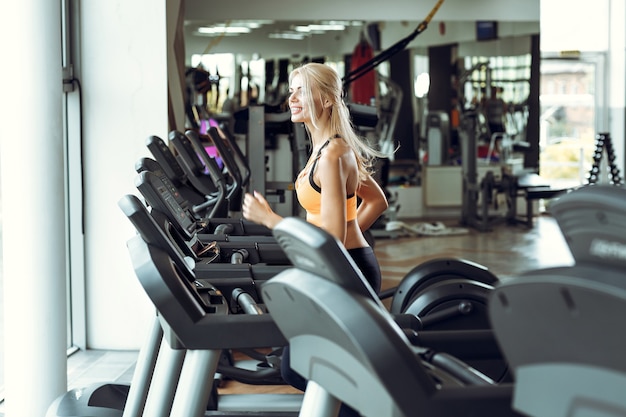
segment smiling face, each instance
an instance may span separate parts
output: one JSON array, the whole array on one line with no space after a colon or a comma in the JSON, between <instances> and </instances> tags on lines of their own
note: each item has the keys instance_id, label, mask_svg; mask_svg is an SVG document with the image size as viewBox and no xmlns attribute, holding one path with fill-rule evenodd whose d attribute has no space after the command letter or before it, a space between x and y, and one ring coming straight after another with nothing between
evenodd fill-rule
<instances>
[{"instance_id":1,"label":"smiling face","mask_svg":"<svg viewBox=\"0 0 626 417\"><path fill-rule=\"evenodd\" d=\"M333 105L341 100L342 86L340 78L334 69L324 64L314 63L309 63L291 71L289 79L289 98L288 103L291 110L291 121L305 123L310 130L320 130L323 135L329 134L334 135L340 130L337 126L330 126Z\"/></svg>"},{"instance_id":2,"label":"smiling face","mask_svg":"<svg viewBox=\"0 0 626 417\"><path fill-rule=\"evenodd\" d=\"M310 113L308 96L302 75L298 73L292 77L289 92L289 105L291 112L291 118L292 122L310 122Z\"/></svg>"}]
</instances>

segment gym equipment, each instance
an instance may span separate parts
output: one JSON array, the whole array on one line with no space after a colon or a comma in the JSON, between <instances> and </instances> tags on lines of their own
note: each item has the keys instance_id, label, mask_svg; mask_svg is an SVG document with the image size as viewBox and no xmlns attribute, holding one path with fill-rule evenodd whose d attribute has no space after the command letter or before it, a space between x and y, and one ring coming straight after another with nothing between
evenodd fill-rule
<instances>
[{"instance_id":1,"label":"gym equipment","mask_svg":"<svg viewBox=\"0 0 626 417\"><path fill-rule=\"evenodd\" d=\"M337 240L322 230L295 218L288 218L278 224L273 233L294 264L294 268L288 269L266 283L261 290L269 312L291 345L291 367L309 380L302 407L306 415L334 416L341 401L356 409L362 415L414 415L416 410L428 416L473 415L519 415L511 409L512 384L495 385L491 380L452 356L415 347L376 298L345 250Z\"/></svg>"},{"instance_id":2,"label":"gym equipment","mask_svg":"<svg viewBox=\"0 0 626 417\"><path fill-rule=\"evenodd\" d=\"M145 157L139 159L135 166L137 173L148 171L152 173L158 177L169 192L176 202L202 230L210 234L247 235L270 236L272 232L265 227L249 221L242 219L226 217L222 218L218 217L201 217L196 214L196 210L189 208L191 203L185 199L184 189L191 190L182 183L181 189L174 185L161 166L158 162L150 158ZM203 198L204 204L210 204L210 203Z\"/></svg>"},{"instance_id":3,"label":"gym equipment","mask_svg":"<svg viewBox=\"0 0 626 417\"><path fill-rule=\"evenodd\" d=\"M241 184L241 177L237 171L229 171L227 175L222 171L214 158L209 155L203 145L197 132L189 130L184 135L179 132L174 132L170 133L170 141L176 149L178 156L183 162L182 164L191 180L201 181L206 180L207 176L224 189L226 199L229 210L236 205L237 207L235 211L240 211L242 187ZM221 157L222 164L226 164L226 157Z\"/></svg>"},{"instance_id":4,"label":"gym equipment","mask_svg":"<svg viewBox=\"0 0 626 417\"><path fill-rule=\"evenodd\" d=\"M147 340L140 353L131 386L116 384L98 384L70 391L55 401L48 411L47 417L83 417L87 415L97 417L138 417L142 415L156 415L143 410L148 410L157 415L167 415L172 405L176 388L185 386L186 373L205 372L202 387L203 391L196 396L198 387L186 386L180 396L190 395L198 408L193 410L207 410L207 405L215 407L205 413L222 416L238 415L236 409L245 403L245 396L236 399L222 398L216 403L213 381L215 370L234 378L245 378L247 383L260 383L279 376L277 369L267 369L252 372L220 362L223 349L248 349L285 345L285 340L273 324L269 315L227 314L228 310L237 311L233 307L241 297L242 290L235 287L232 283L245 284L244 280L232 278L231 283L214 273L211 280L220 283L219 289L208 282L197 277L197 273L160 229L137 197L130 195L122 198L119 203L120 207L137 228L140 234L129 241L128 246L138 277L157 308L158 315ZM302 397L297 395L287 401L282 397L268 397L266 406L257 404L257 411L266 408L286 412L298 410ZM203 339L212 350L203 354L194 352ZM190 411L185 404L173 406L185 408L185 413L171 415L205 415L204 411L200 414L184 414ZM256 294L254 283L246 288L246 295ZM170 321L176 323L175 330L169 326ZM231 293L234 299L225 298Z\"/></svg>"},{"instance_id":5,"label":"gym equipment","mask_svg":"<svg viewBox=\"0 0 626 417\"><path fill-rule=\"evenodd\" d=\"M247 251L235 250L230 254L231 262L215 262L211 259L200 258L184 244L180 245L175 240L171 239L157 223L154 218L135 195L127 195L118 200L118 205L145 241L167 252L179 268L187 268L194 272L196 286L201 287L207 283L218 288L226 294L230 294L236 288L242 288L256 300L260 300L257 288L264 282L286 268L288 265L268 265L260 263L248 263Z\"/></svg>"},{"instance_id":6,"label":"gym equipment","mask_svg":"<svg viewBox=\"0 0 626 417\"><path fill-rule=\"evenodd\" d=\"M493 285L498 279L483 267L464 260L442 259L424 263L423 267L418 266L405 279L400 286L376 295L369 286L364 286L361 281L345 274L350 270L352 262L344 261L342 257L335 259L331 257L334 253L317 255L317 259L310 264L335 276L345 276L340 285L345 286L350 290L371 298L375 303L382 305L380 300L393 296L391 313L396 321L411 338L413 343L449 353L468 362L493 379L499 382L508 380L507 366L494 339L486 317L486 302ZM303 234L299 237L304 240L304 235L311 234L311 240L305 241L313 249L320 252L319 243L312 238L319 235L317 228L298 218L285 219L280 223L294 228L293 233ZM281 247L290 247L285 252L294 266L300 257L313 257L298 252L294 254L295 249L278 238L281 229L272 231ZM478 280L470 279L474 274ZM332 249L334 243L327 243ZM478 278L486 282L481 283Z\"/></svg>"},{"instance_id":7,"label":"gym equipment","mask_svg":"<svg viewBox=\"0 0 626 417\"><path fill-rule=\"evenodd\" d=\"M183 348L188 349L185 360L186 363L191 353L205 359L214 357L215 352L211 353L205 349L242 349L277 346L285 345L284 339L274 326L269 315L233 314L216 319L212 316L203 320L193 317L194 310L190 308L190 292L193 296L194 287L181 286L180 280L191 280L192 276L185 276L185 272L170 267L171 259L166 253L147 243L140 237L129 240L129 250L135 266L137 275L149 296L153 301L162 319L169 324L175 338ZM188 371L191 375L201 375L196 377L185 378L187 362L183 367L177 395L185 398L183 407L189 412L189 406L194 408L189 415L204 415L209 393L213 392L214 369L202 369L191 364ZM274 410L279 409L294 410L294 404L298 407L302 396L296 396L292 398L280 397L280 401L275 400L266 406ZM262 410L263 406L257 403L257 410ZM180 415L174 409L171 415ZM177 408L175 400L173 408Z\"/></svg>"},{"instance_id":8,"label":"gym equipment","mask_svg":"<svg viewBox=\"0 0 626 417\"><path fill-rule=\"evenodd\" d=\"M462 111L459 135L461 144L462 166L462 195L461 224L473 227L480 231L488 231L506 219L502 216L494 216L488 211L493 198L493 192L499 188L493 171L487 171L484 177L478 183L477 162L477 122L478 114L474 109ZM478 204L480 199L480 209Z\"/></svg>"},{"instance_id":9,"label":"gym equipment","mask_svg":"<svg viewBox=\"0 0 626 417\"><path fill-rule=\"evenodd\" d=\"M498 282L498 278L483 266L463 259L445 258L439 258L422 263L414 268L403 278L398 286L391 289L393 297L390 309L391 313L404 313L415 314L421 317L423 327L444 330L463 328L489 328L485 306L489 293ZM384 292L383 297L390 294Z\"/></svg>"},{"instance_id":10,"label":"gym equipment","mask_svg":"<svg viewBox=\"0 0 626 417\"><path fill-rule=\"evenodd\" d=\"M232 159L234 160L242 178L242 188L246 189L249 184L251 173L247 159L238 144L236 140L226 126L219 125L220 127L214 129L217 132L218 136L222 138L222 142L226 148L224 153L228 153L226 151L232 155ZM214 130L209 128L209 134L210 132L214 141L219 140L213 134ZM216 145L219 149L219 145Z\"/></svg>"},{"instance_id":11,"label":"gym equipment","mask_svg":"<svg viewBox=\"0 0 626 417\"><path fill-rule=\"evenodd\" d=\"M443 111L429 111L426 117L426 128L427 154L428 158L427 163L434 166L447 164L449 159L448 151L450 147L450 135L449 118L447 113Z\"/></svg>"},{"instance_id":12,"label":"gym equipment","mask_svg":"<svg viewBox=\"0 0 626 417\"><path fill-rule=\"evenodd\" d=\"M215 204L217 207L212 214L214 216L227 216L229 203L227 197L230 193L224 177L216 161L204 153L207 157L201 160L197 154L204 149L195 149L188 137L178 131L171 131L169 135L169 141L174 147L176 151L176 157L186 174L188 180L195 188L206 195L211 196L216 200Z\"/></svg>"},{"instance_id":13,"label":"gym equipment","mask_svg":"<svg viewBox=\"0 0 626 417\"><path fill-rule=\"evenodd\" d=\"M464 259L448 258L437 258L418 264L404 277L397 286L380 293L381 300L392 297L389 310L393 314L412 314L420 318L422 330L430 331L491 330L488 314L487 303L494 288L500 280L484 266ZM464 359L468 363L497 382L510 381L507 362L502 359L501 354L497 353L493 357L476 360ZM462 352L456 351L458 357Z\"/></svg>"},{"instance_id":14,"label":"gym equipment","mask_svg":"<svg viewBox=\"0 0 626 417\"><path fill-rule=\"evenodd\" d=\"M484 312L484 300L486 300L486 293L498 279L485 268L469 261L453 259L439 259L422 264L414 268L403 280L398 288L381 294L381 298L395 297L392 306L394 314L405 313L416 314L423 318L427 314L431 315L430 323L435 322L434 313L437 313L438 329L467 328L488 328L486 322L480 318ZM198 234L197 224L171 201L167 190L158 183L158 179L148 173L140 173L136 183L138 188L153 208L153 214L158 215L160 211L179 235L193 247L216 239L214 235ZM451 312L456 304L464 305L457 313ZM461 313L463 315L451 323L450 318ZM260 241L264 244L276 241L272 236L271 240ZM415 305L417 299L422 304ZM446 326L443 322L450 323ZM448 313L440 313L444 310Z\"/></svg>"},{"instance_id":15,"label":"gym equipment","mask_svg":"<svg viewBox=\"0 0 626 417\"><path fill-rule=\"evenodd\" d=\"M574 264L526 272L517 279L498 286L491 295L489 307L494 332L516 379L514 408L530 416L538 417L576 415L613 416L626 414L626 402L622 392L626 382L626 364L623 353L625 340L620 331L626 309L626 282L624 278L626 234L626 190L619 186L603 185L589 185L569 191L552 204L551 212L561 230L574 259Z\"/></svg>"},{"instance_id":16,"label":"gym equipment","mask_svg":"<svg viewBox=\"0 0 626 417\"><path fill-rule=\"evenodd\" d=\"M596 138L595 148L593 158L593 164L587 177L589 184L603 183L607 179L602 177L601 172L602 171L601 167L603 155L605 150L607 155L606 169L608 172L608 183L615 185L621 185L623 181L620 176L620 171L615 162L616 157L611 137L609 133L599 133Z\"/></svg>"},{"instance_id":17,"label":"gym equipment","mask_svg":"<svg viewBox=\"0 0 626 417\"><path fill-rule=\"evenodd\" d=\"M490 303L490 315L492 319L494 332L515 375L515 382L513 408L528 416L543 417L554 417L578 415L599 416L617 416L626 415L626 399L623 394L623 389L626 385L626 361L623 353L626 346L626 340L618 329L623 328L623 318L626 313L626 289L591 280L604 271L596 269L596 274L581 279L575 273L569 274L565 268L558 271L535 272L532 276L522 277L496 288Z\"/></svg>"},{"instance_id":18,"label":"gym equipment","mask_svg":"<svg viewBox=\"0 0 626 417\"><path fill-rule=\"evenodd\" d=\"M179 206L158 177L147 171L138 174L135 184L148 203L152 208L153 215L172 238L182 244L186 244L197 256L207 249L207 244L218 241L220 249L220 260L225 261L231 255L233 250L247 249L250 263L286 264L286 257L271 236L235 236L203 234L203 229L198 227L198 223L193 219Z\"/></svg>"},{"instance_id":19,"label":"gym equipment","mask_svg":"<svg viewBox=\"0 0 626 417\"><path fill-rule=\"evenodd\" d=\"M623 249L626 245L626 221L623 214L626 209L626 190L620 186L604 185L598 185L583 186L565 193L551 205L551 212L561 231L574 260L574 265L565 265L534 271L528 271L523 275L530 276L534 273L545 274L551 273L558 274L563 272L579 277L612 285L621 288L626 288L626 282L623 278L623 272L626 265Z\"/></svg>"},{"instance_id":20,"label":"gym equipment","mask_svg":"<svg viewBox=\"0 0 626 417\"><path fill-rule=\"evenodd\" d=\"M200 189L196 188L195 184L192 184L174 154L161 138L153 135L148 137L146 141L146 145L167 176L175 187L183 190L187 187L191 187L198 193L205 196L205 199L209 201L212 207L216 207L212 213L212 217L226 217L227 213L227 205L225 201L223 192L215 196L210 195L213 189L217 189L216 185L213 186L206 184ZM207 213L200 213L199 217L205 217Z\"/></svg>"},{"instance_id":21,"label":"gym equipment","mask_svg":"<svg viewBox=\"0 0 626 417\"><path fill-rule=\"evenodd\" d=\"M215 127L211 127L204 137L210 139L211 143L215 146L229 176L231 178L230 185L233 191L229 192L230 211L237 212L241 211L242 200L243 192L249 181L250 173L245 159L234 141L231 142L221 129ZM208 156L206 152L202 152L204 148L201 143L201 140L197 133L192 131L186 131L185 135L189 138L196 148L200 148L198 155L203 159Z\"/></svg>"},{"instance_id":22,"label":"gym equipment","mask_svg":"<svg viewBox=\"0 0 626 417\"><path fill-rule=\"evenodd\" d=\"M626 189L619 186L598 184L583 186L573 190L563 195L551 205L551 213L555 219L563 235L577 266L597 266L605 270L609 269L621 272L626 266L626 258L623 254L626 242Z\"/></svg>"},{"instance_id":23,"label":"gym equipment","mask_svg":"<svg viewBox=\"0 0 626 417\"><path fill-rule=\"evenodd\" d=\"M358 282L354 282L354 287L367 294L374 300L378 300L372 291L370 287L363 283L363 280ZM327 261L324 265L329 268L334 270L337 269L341 269L343 265L340 260L339 266L334 258L332 264L328 263L328 258ZM203 386L206 382L206 375L201 375L198 379L194 379L199 386ZM165 274L171 274L177 270L167 266L166 270L160 272L158 273ZM154 257L155 260L164 258L166 256L165 252L161 252L158 256L156 254ZM481 355L485 353L482 349L476 349L474 354ZM191 398L185 397L188 402L195 404L196 398ZM138 273L145 273L144 268L137 268ZM456 340L450 343L454 344L452 345L458 346L459 342L460 341ZM299 219L294 219L294 220L303 222L307 225L309 224ZM166 304L170 304L174 301L169 300ZM179 335L179 339L183 340L183 337ZM170 291L176 291L173 287ZM199 349L199 346L193 346L197 349ZM380 300L376 302L380 304ZM177 287L180 288L180 283ZM181 279L178 276L177 279ZM347 285L351 285L349 282ZM304 231L306 234L307 230ZM162 302L165 304L165 301ZM172 283L169 285L173 285Z\"/></svg>"},{"instance_id":24,"label":"gym equipment","mask_svg":"<svg viewBox=\"0 0 626 417\"><path fill-rule=\"evenodd\" d=\"M372 71L368 71L350 84L349 89L349 97L351 102L359 104L374 105L378 95L377 80L376 73ZM355 70L364 64L372 60L374 56L374 49L370 42L366 39L362 29L359 42L355 47L351 55L350 68L351 71Z\"/></svg>"},{"instance_id":25,"label":"gym equipment","mask_svg":"<svg viewBox=\"0 0 626 417\"><path fill-rule=\"evenodd\" d=\"M291 113L277 106L268 106L252 105L235 112L235 118L234 133L246 134L246 153L250 174L249 189L256 190L264 195L268 202L274 206L274 210L285 216L298 215L301 209L293 193L293 180L297 174L306 164L309 154L309 144L303 123L294 124L290 122ZM278 135L286 135L289 142L289 148L279 146ZM284 165L284 160L277 153L288 150L290 165ZM286 210L279 210L278 204L285 203ZM281 176L278 172L279 168L287 170Z\"/></svg>"},{"instance_id":26,"label":"gym equipment","mask_svg":"<svg viewBox=\"0 0 626 417\"><path fill-rule=\"evenodd\" d=\"M352 69L343 79L344 87L348 87L353 82L382 63L390 59L392 56L401 51L422 32L427 29L428 25L442 4L444 0L438 0L427 16L418 25L411 34L397 42L385 50L376 55L366 62L356 68Z\"/></svg>"},{"instance_id":27,"label":"gym equipment","mask_svg":"<svg viewBox=\"0 0 626 417\"><path fill-rule=\"evenodd\" d=\"M180 183L177 187L167 175L159 163L153 159L147 157L143 157L138 160L135 165L135 169L137 173L148 171L159 177L163 184L170 192L172 196L180 206L194 218L199 220L207 216L212 216L216 206L216 199L208 198L200 193L195 189L186 184ZM193 199L190 202L189 198Z\"/></svg>"},{"instance_id":28,"label":"gym equipment","mask_svg":"<svg viewBox=\"0 0 626 417\"><path fill-rule=\"evenodd\" d=\"M274 324L269 314L255 315L246 314L210 315L191 306L197 305L196 297L192 293L196 290L191 286L182 286L180 281L187 279L169 265L171 261L166 253L148 244L140 236L130 240L128 244L129 250L137 276L158 311L161 318L175 337L175 341L187 350L170 416L203 416L213 387L218 352L224 349L241 349L278 346L282 346L287 342ZM264 405L258 402L254 405L257 411L262 411L265 407L271 410L296 411L300 406L302 395L286 395L270 396L273 400ZM239 397L237 401L244 402Z\"/></svg>"},{"instance_id":29,"label":"gym equipment","mask_svg":"<svg viewBox=\"0 0 626 417\"><path fill-rule=\"evenodd\" d=\"M393 297L391 313L417 315L422 321L423 330L486 330L490 328L486 313L486 304L489 293L497 281L496 277L485 268L469 261L457 259L437 259L417 266L404 278L398 287L381 294L381 298ZM508 378L506 363L500 360L500 355L495 353L494 358L484 358L471 364L498 381L502 381ZM167 211L173 207L173 203L162 204L169 199L151 196L164 187L155 186L148 174L143 174L147 177L143 186L137 185L151 205L159 210ZM194 223L190 221L174 225L178 232L194 245L198 244L194 239ZM167 216L173 222L184 220L184 215L171 212ZM207 238L199 237L201 241L206 242ZM280 257L285 254L281 250ZM289 263L284 259L283 264ZM152 187L148 186L152 182Z\"/></svg>"}]
</instances>

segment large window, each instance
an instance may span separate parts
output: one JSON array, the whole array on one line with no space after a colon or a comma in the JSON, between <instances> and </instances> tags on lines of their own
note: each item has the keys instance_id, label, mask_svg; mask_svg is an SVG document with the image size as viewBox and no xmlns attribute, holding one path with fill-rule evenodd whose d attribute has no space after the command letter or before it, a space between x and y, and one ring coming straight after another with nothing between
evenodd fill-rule
<instances>
[{"instance_id":1,"label":"large window","mask_svg":"<svg viewBox=\"0 0 626 417\"><path fill-rule=\"evenodd\" d=\"M593 162L596 137L598 133L598 112L602 95L598 75L602 73L602 61L599 56L574 59L543 59L541 66L541 80L540 101L541 105L540 126L540 174L554 183L566 187L577 186L585 183Z\"/></svg>"},{"instance_id":2,"label":"large window","mask_svg":"<svg viewBox=\"0 0 626 417\"><path fill-rule=\"evenodd\" d=\"M542 53L540 97L541 110L540 117L540 172L543 177L550 179L552 183L566 187L579 185L587 182L587 178L594 161L594 154L597 135L606 132L608 122L606 97L607 93L607 78L605 72L606 53L609 49L610 7L611 0L598 0L581 7L572 7L572 2L565 0L541 0L541 49ZM581 30L584 26L591 30Z\"/></svg>"}]
</instances>

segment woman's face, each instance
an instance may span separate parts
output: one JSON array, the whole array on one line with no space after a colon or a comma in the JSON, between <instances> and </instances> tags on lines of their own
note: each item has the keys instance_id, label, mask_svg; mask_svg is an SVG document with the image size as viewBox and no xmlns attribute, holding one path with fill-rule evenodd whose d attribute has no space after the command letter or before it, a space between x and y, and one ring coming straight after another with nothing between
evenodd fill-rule
<instances>
[{"instance_id":1,"label":"woman's face","mask_svg":"<svg viewBox=\"0 0 626 417\"><path fill-rule=\"evenodd\" d=\"M300 74L297 74L292 78L289 90L289 105L291 113L291 118L292 122L306 122L310 120L309 111L307 108L305 91L303 89L302 78Z\"/></svg>"},{"instance_id":2,"label":"woman's face","mask_svg":"<svg viewBox=\"0 0 626 417\"><path fill-rule=\"evenodd\" d=\"M292 122L309 122L312 120L311 115L315 113L316 109L322 109L320 97L314 97L313 103L314 108L309 108L310 101L307 95L310 94L315 94L315 91L307 92L304 88L302 77L299 73L292 78L289 90L289 105L291 112L291 118Z\"/></svg>"}]
</instances>

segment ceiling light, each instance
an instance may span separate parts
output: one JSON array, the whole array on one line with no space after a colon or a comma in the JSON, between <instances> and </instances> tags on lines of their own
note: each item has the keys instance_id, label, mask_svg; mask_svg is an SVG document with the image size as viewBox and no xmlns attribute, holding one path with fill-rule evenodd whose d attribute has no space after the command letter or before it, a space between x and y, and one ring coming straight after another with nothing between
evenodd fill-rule
<instances>
[{"instance_id":1,"label":"ceiling light","mask_svg":"<svg viewBox=\"0 0 626 417\"><path fill-rule=\"evenodd\" d=\"M267 37L274 39L283 39L296 40L300 40L305 39L306 35L302 33L286 32L277 32L275 33L270 33Z\"/></svg>"},{"instance_id":2,"label":"ceiling light","mask_svg":"<svg viewBox=\"0 0 626 417\"><path fill-rule=\"evenodd\" d=\"M198 33L203 34L210 35L233 34L243 34L248 33L252 30L248 27L238 26L230 26L226 27L222 26L218 26L216 27L200 27L197 29Z\"/></svg>"},{"instance_id":3,"label":"ceiling light","mask_svg":"<svg viewBox=\"0 0 626 417\"><path fill-rule=\"evenodd\" d=\"M326 21L321 21L320 23L324 24L333 25L354 26L362 26L363 22L358 20L354 20L350 21L346 20L330 20Z\"/></svg>"},{"instance_id":4,"label":"ceiling light","mask_svg":"<svg viewBox=\"0 0 626 417\"><path fill-rule=\"evenodd\" d=\"M330 24L319 24L299 25L292 28L298 32L320 34L326 31L337 31L344 30L345 26L341 24L332 23Z\"/></svg>"},{"instance_id":5,"label":"ceiling light","mask_svg":"<svg viewBox=\"0 0 626 417\"><path fill-rule=\"evenodd\" d=\"M261 27L265 25L273 24L274 22L273 20L261 19L257 19L255 20L234 20L230 21L230 25L235 26L239 26L248 27L252 29L256 29Z\"/></svg>"},{"instance_id":6,"label":"ceiling light","mask_svg":"<svg viewBox=\"0 0 626 417\"><path fill-rule=\"evenodd\" d=\"M313 31L318 31L316 30L327 31L337 31L344 30L345 26L341 24L312 24L308 27Z\"/></svg>"},{"instance_id":7,"label":"ceiling light","mask_svg":"<svg viewBox=\"0 0 626 417\"><path fill-rule=\"evenodd\" d=\"M297 32L318 34L323 33L330 30L343 30L346 28L344 25L340 25L335 23L331 24L322 24L302 25L294 26L293 29Z\"/></svg>"}]
</instances>

